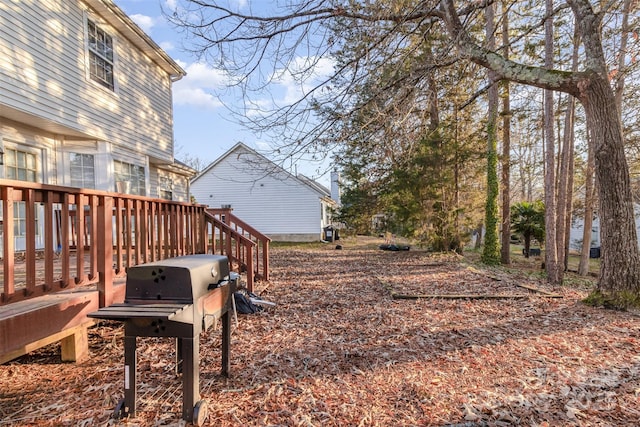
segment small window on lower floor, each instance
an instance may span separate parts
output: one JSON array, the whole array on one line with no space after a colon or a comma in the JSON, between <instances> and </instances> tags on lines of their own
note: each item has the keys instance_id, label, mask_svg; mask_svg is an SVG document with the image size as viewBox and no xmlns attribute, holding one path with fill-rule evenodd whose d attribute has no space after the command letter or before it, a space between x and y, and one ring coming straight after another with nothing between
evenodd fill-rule
<instances>
[{"instance_id":1,"label":"small window on lower floor","mask_svg":"<svg viewBox=\"0 0 640 427\"><path fill-rule=\"evenodd\" d=\"M32 182L39 182L38 165L36 154L29 152L21 151L13 149L6 149L4 154L5 176L8 179L18 180Z\"/></svg>"},{"instance_id":2,"label":"small window on lower floor","mask_svg":"<svg viewBox=\"0 0 640 427\"><path fill-rule=\"evenodd\" d=\"M162 188L159 192L159 197L163 199L169 200L173 200L173 192L168 190L162 190Z\"/></svg>"},{"instance_id":3,"label":"small window on lower floor","mask_svg":"<svg viewBox=\"0 0 640 427\"><path fill-rule=\"evenodd\" d=\"M163 199L169 200L173 200L173 181L170 177L164 176L159 176L159 197Z\"/></svg>"},{"instance_id":4,"label":"small window on lower floor","mask_svg":"<svg viewBox=\"0 0 640 427\"><path fill-rule=\"evenodd\" d=\"M116 186L116 191L128 194L146 196L146 187L145 168L137 165L120 161L114 160L114 175Z\"/></svg>"},{"instance_id":5,"label":"small window on lower floor","mask_svg":"<svg viewBox=\"0 0 640 427\"><path fill-rule=\"evenodd\" d=\"M93 189L95 188L95 174L94 155L91 154L69 153L70 175L70 186L75 187Z\"/></svg>"}]
</instances>

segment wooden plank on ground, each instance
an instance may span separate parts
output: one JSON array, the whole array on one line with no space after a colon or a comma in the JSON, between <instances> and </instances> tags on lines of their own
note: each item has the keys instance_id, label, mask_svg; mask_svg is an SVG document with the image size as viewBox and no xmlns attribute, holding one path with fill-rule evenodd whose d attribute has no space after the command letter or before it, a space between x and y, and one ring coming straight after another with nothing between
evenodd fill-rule
<instances>
[{"instance_id":1,"label":"wooden plank on ground","mask_svg":"<svg viewBox=\"0 0 640 427\"><path fill-rule=\"evenodd\" d=\"M392 293L391 295L393 299L410 299L408 300L417 299L470 299L474 300L501 299L525 299L530 297L532 295L514 294L510 295L492 294L404 294Z\"/></svg>"}]
</instances>

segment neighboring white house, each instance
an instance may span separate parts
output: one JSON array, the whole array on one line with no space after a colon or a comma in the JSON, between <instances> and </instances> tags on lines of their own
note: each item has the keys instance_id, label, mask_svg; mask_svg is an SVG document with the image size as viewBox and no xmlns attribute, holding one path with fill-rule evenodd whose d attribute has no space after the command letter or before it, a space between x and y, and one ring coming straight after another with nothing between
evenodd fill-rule
<instances>
[{"instance_id":1,"label":"neighboring white house","mask_svg":"<svg viewBox=\"0 0 640 427\"><path fill-rule=\"evenodd\" d=\"M242 143L238 143L206 168L191 181L191 193L197 202L213 208L230 207L235 215L275 241L317 241L322 239L324 228L331 225L331 209L336 207L336 201L332 199L329 190L315 181L301 175L295 176L268 159Z\"/></svg>"},{"instance_id":2,"label":"neighboring white house","mask_svg":"<svg viewBox=\"0 0 640 427\"><path fill-rule=\"evenodd\" d=\"M570 231L570 249L580 251L582 246L584 221L580 218L574 218L572 224ZM591 241L591 248L599 247L601 246L600 233L600 226L599 217L595 216L592 224ZM639 247L640 245L640 204L634 204L635 222L637 236Z\"/></svg>"},{"instance_id":3,"label":"neighboring white house","mask_svg":"<svg viewBox=\"0 0 640 427\"><path fill-rule=\"evenodd\" d=\"M49 184L121 192L188 202L189 179L196 173L193 169L174 160L172 83L185 76L185 71L174 61L110 0L42 0L9 2L0 7L0 164L0 177ZM20 222L20 204L16 204L14 210L16 221Z\"/></svg>"}]
</instances>

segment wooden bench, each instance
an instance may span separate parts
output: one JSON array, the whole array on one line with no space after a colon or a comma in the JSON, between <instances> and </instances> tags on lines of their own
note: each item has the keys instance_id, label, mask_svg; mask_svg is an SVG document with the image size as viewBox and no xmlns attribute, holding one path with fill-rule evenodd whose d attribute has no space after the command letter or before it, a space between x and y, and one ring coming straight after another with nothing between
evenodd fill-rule
<instances>
[{"instance_id":1,"label":"wooden bench","mask_svg":"<svg viewBox=\"0 0 640 427\"><path fill-rule=\"evenodd\" d=\"M61 341L61 361L81 361L88 356L88 349L87 328L95 323L92 319L86 318L88 313L95 311L99 308L99 294L97 290L73 290L54 293L6 305L0 307L0 365L44 346Z\"/></svg>"}]
</instances>

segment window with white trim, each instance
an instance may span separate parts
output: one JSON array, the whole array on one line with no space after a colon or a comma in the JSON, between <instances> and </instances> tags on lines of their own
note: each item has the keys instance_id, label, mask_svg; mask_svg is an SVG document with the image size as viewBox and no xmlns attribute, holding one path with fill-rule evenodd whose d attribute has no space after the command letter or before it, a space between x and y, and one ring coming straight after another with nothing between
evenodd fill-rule
<instances>
[{"instance_id":1,"label":"window with white trim","mask_svg":"<svg viewBox=\"0 0 640 427\"><path fill-rule=\"evenodd\" d=\"M38 182L38 166L37 157L35 153L16 150L17 149L6 148L4 156L5 177L9 179L33 182ZM27 222L26 209L26 203L21 201L13 203L14 225L14 237L22 237L26 236L26 226ZM38 220L38 213L36 210L35 221L36 233L39 233Z\"/></svg>"},{"instance_id":2,"label":"window with white trim","mask_svg":"<svg viewBox=\"0 0 640 427\"><path fill-rule=\"evenodd\" d=\"M28 152L11 149L6 149L4 154L5 172L5 177L8 179L18 180L32 182L38 182L37 158L35 153Z\"/></svg>"},{"instance_id":3,"label":"window with white trim","mask_svg":"<svg viewBox=\"0 0 640 427\"><path fill-rule=\"evenodd\" d=\"M164 176L159 176L159 197L163 199L169 200L173 200L173 181L170 177Z\"/></svg>"},{"instance_id":4,"label":"window with white trim","mask_svg":"<svg viewBox=\"0 0 640 427\"><path fill-rule=\"evenodd\" d=\"M94 156L93 154L69 153L70 179L70 186L75 187L93 189L95 188L95 167Z\"/></svg>"},{"instance_id":5,"label":"window with white trim","mask_svg":"<svg viewBox=\"0 0 640 427\"><path fill-rule=\"evenodd\" d=\"M89 60L89 74L90 78L110 90L114 90L114 59L113 38L100 28L94 21L87 19L88 54Z\"/></svg>"},{"instance_id":6,"label":"window with white trim","mask_svg":"<svg viewBox=\"0 0 640 427\"><path fill-rule=\"evenodd\" d=\"M122 161L114 160L114 174L116 185L116 191L123 192L129 194L145 196L146 194L146 185L145 168L134 164L128 163Z\"/></svg>"}]
</instances>

